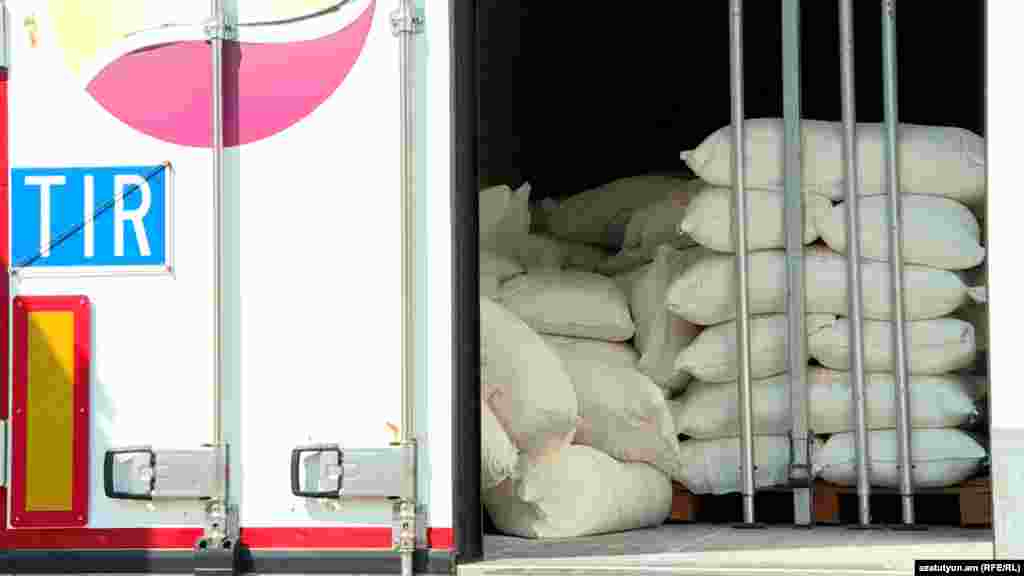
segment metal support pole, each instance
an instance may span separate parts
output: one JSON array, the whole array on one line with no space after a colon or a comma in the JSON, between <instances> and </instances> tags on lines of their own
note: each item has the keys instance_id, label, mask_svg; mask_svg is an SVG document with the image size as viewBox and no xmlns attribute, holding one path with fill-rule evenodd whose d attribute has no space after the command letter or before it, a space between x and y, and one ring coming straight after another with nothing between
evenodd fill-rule
<instances>
[{"instance_id":1,"label":"metal support pole","mask_svg":"<svg viewBox=\"0 0 1024 576\"><path fill-rule=\"evenodd\" d=\"M905 321L902 245L902 204L899 178L898 147L897 49L895 31L895 0L882 0L882 44L884 107L886 146L885 150L887 183L889 202L889 227L891 294L893 311L894 373L896 385L897 426L899 446L900 491L902 503L902 523L909 528L915 524L913 501L914 492L911 459L911 430L906 332Z\"/></svg>"},{"instance_id":2,"label":"metal support pole","mask_svg":"<svg viewBox=\"0 0 1024 576\"><path fill-rule=\"evenodd\" d=\"M804 224L804 206L802 189L801 118L800 0L782 0L783 87L785 162L785 243L787 267L787 345L790 386L792 460L789 471L789 482L794 490L794 522L799 526L808 526L812 523L811 504L811 480L809 456L804 448L808 443L808 399L806 379L807 371L805 305L804 252L803 236Z\"/></svg>"},{"instance_id":3,"label":"metal support pole","mask_svg":"<svg viewBox=\"0 0 1024 576\"><path fill-rule=\"evenodd\" d=\"M866 407L865 399L861 262L858 167L857 150L853 19L852 0L840 0L840 43L843 134L844 178L846 202L847 253L850 338L850 362L853 384L853 396L856 432L857 472L857 485L860 526L870 526L870 496L869 455L865 415Z\"/></svg>"},{"instance_id":4,"label":"metal support pole","mask_svg":"<svg viewBox=\"0 0 1024 576\"><path fill-rule=\"evenodd\" d=\"M401 78L400 113L401 135L400 169L401 187L402 249L402 373L401 392L402 414L401 429L407 462L400 504L400 518L401 526L398 549L401 555L401 576L412 576L414 569L413 563L416 546L417 521L416 514L416 430L415 426L416 360L415 257L416 253L415 142L415 35L422 23L416 15L415 0L400 0L399 7L392 15L393 32L399 39L399 63Z\"/></svg>"},{"instance_id":5,"label":"metal support pole","mask_svg":"<svg viewBox=\"0 0 1024 576\"><path fill-rule=\"evenodd\" d=\"M750 319L749 308L748 253L746 229L747 219L747 207L745 190L744 113L742 9L743 0L730 0L730 56L732 136L733 208L733 232L735 243L737 280L737 317L736 321L739 375L740 451L743 510L743 525L749 526L754 525L755 463L753 446L750 356Z\"/></svg>"},{"instance_id":6,"label":"metal support pole","mask_svg":"<svg viewBox=\"0 0 1024 576\"><path fill-rule=\"evenodd\" d=\"M214 303L215 307L214 322L214 380L213 443L219 445L223 440L222 406L223 398L223 369L224 357L223 334L224 315L223 296L223 258L224 250L223 227L224 153L223 124L223 31L225 27L225 18L223 0L212 0L215 32L210 38L212 59L212 149L214 236Z\"/></svg>"}]
</instances>

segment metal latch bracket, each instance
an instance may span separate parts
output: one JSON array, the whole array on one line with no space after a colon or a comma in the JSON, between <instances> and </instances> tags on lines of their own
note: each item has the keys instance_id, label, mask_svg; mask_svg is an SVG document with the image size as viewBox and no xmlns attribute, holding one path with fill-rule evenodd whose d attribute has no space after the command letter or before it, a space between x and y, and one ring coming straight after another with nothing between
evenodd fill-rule
<instances>
[{"instance_id":1,"label":"metal latch bracket","mask_svg":"<svg viewBox=\"0 0 1024 576\"><path fill-rule=\"evenodd\" d=\"M112 499L149 501L158 500L208 500L220 497L226 476L225 447L206 446L198 449L174 450L155 450L149 446L109 449L104 456L104 491L107 497ZM125 484L134 485L134 489L118 488Z\"/></svg>"}]
</instances>

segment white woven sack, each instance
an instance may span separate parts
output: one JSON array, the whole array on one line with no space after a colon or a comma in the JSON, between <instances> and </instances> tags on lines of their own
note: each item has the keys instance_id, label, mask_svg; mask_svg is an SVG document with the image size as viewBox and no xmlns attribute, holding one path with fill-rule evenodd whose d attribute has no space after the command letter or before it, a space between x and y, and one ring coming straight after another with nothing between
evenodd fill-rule
<instances>
[{"instance_id":1,"label":"white woven sack","mask_svg":"<svg viewBox=\"0 0 1024 576\"><path fill-rule=\"evenodd\" d=\"M528 182L511 192L500 219L494 226L488 229L481 227L480 231L480 248L517 259L520 250L519 246L529 234L531 222L531 214L529 206L531 186Z\"/></svg>"},{"instance_id":2,"label":"white woven sack","mask_svg":"<svg viewBox=\"0 0 1024 576\"><path fill-rule=\"evenodd\" d=\"M605 258L596 268L597 272L609 276L615 276L627 274L634 272L653 261L653 254L645 249L641 248L625 248L620 251Z\"/></svg>"},{"instance_id":3,"label":"white woven sack","mask_svg":"<svg viewBox=\"0 0 1024 576\"><path fill-rule=\"evenodd\" d=\"M479 295L493 300L499 296L501 281L497 276L491 275L480 275L480 282Z\"/></svg>"},{"instance_id":4,"label":"white woven sack","mask_svg":"<svg viewBox=\"0 0 1024 576\"><path fill-rule=\"evenodd\" d=\"M537 331L546 334L617 341L626 341L633 337L635 329L624 294L611 278L592 273L570 270L557 271L541 270L516 277L501 286L499 301Z\"/></svg>"},{"instance_id":5,"label":"white woven sack","mask_svg":"<svg viewBox=\"0 0 1024 576\"><path fill-rule=\"evenodd\" d=\"M630 290L630 309L636 326L635 347L642 354L637 367L664 390L673 393L680 391L689 379L689 375L675 368L675 360L682 349L692 341L699 331L697 326L669 312L664 303L668 289L673 280L709 251L701 246L679 251L667 245L657 247L654 263L645 269L645 273L636 277Z\"/></svg>"},{"instance_id":6,"label":"white woven sack","mask_svg":"<svg viewBox=\"0 0 1024 576\"><path fill-rule=\"evenodd\" d=\"M937 375L962 369L972 364L976 357L976 345L973 325L955 318L941 318L906 323L907 356L909 373L916 375ZM808 335L808 354L826 367L838 370L849 370L849 337L850 321L841 317L832 326ZM865 320L863 329L864 351L864 371L869 372L892 372L894 368L892 331L893 323L885 321Z\"/></svg>"},{"instance_id":7,"label":"white woven sack","mask_svg":"<svg viewBox=\"0 0 1024 576\"><path fill-rule=\"evenodd\" d=\"M614 360L606 361L583 348L561 347L558 350L574 385L579 403L580 420L573 444L588 445L623 462L644 462L654 466L671 477L678 477L679 461L678 443L673 420L662 392L649 378L635 369Z\"/></svg>"},{"instance_id":8,"label":"white woven sack","mask_svg":"<svg viewBox=\"0 0 1024 576\"><path fill-rule=\"evenodd\" d=\"M573 384L559 356L535 332L508 310L486 298L480 298L480 341L482 397L490 406L495 416L518 450L533 458L555 453L569 444L575 435L578 421L578 402Z\"/></svg>"},{"instance_id":9,"label":"white woven sack","mask_svg":"<svg viewBox=\"0 0 1024 576\"><path fill-rule=\"evenodd\" d=\"M986 186L985 161L985 141L980 137L962 128L901 124L897 136L901 187L904 193L944 196L969 204L979 204L984 197ZM841 123L802 119L802 184L805 189L838 200L844 196L843 132ZM784 121L778 118L747 119L744 123L746 161L745 166L746 186L753 188L783 189L784 184ZM883 125L878 123L857 123L858 192L863 195L886 195L886 140ZM731 181L732 137L731 126L726 126L710 134L696 149L682 153L687 165L702 179L719 186L729 186Z\"/></svg>"},{"instance_id":10,"label":"white woven sack","mask_svg":"<svg viewBox=\"0 0 1024 576\"><path fill-rule=\"evenodd\" d=\"M902 230L904 262L949 270L962 270L977 266L984 261L986 252L980 241L980 226L971 211L963 205L947 198L919 195L903 195L902 200ZM889 230L888 197L874 196L859 200L862 258L889 262ZM834 206L815 204L813 213L816 228L830 248L845 255L847 247L846 203Z\"/></svg>"},{"instance_id":11,"label":"white woven sack","mask_svg":"<svg viewBox=\"0 0 1024 576\"><path fill-rule=\"evenodd\" d=\"M712 325L735 319L736 281L735 256L728 254L714 254L706 257L688 268L670 287L666 301L667 308L674 314L699 325ZM969 288L955 272L907 264L903 270L906 320L932 319L949 315L963 305L985 300L984 287ZM847 283L847 258L825 247L811 246L806 248L804 260L806 313L825 313L848 316ZM750 314L784 313L786 309L787 269L786 253L780 249L752 252L749 257ZM891 303L891 276L889 263L864 260L861 267L864 318L887 320L894 318Z\"/></svg>"},{"instance_id":12,"label":"white woven sack","mask_svg":"<svg viewBox=\"0 0 1024 576\"><path fill-rule=\"evenodd\" d=\"M683 484L691 493L719 495L741 491L740 466L740 438L722 438L711 440L688 440L680 443L683 465ZM786 484L790 459L790 444L788 436L754 435L755 487L760 488Z\"/></svg>"},{"instance_id":13,"label":"white woven sack","mask_svg":"<svg viewBox=\"0 0 1024 576\"><path fill-rule=\"evenodd\" d=\"M572 445L555 458L528 467L521 479L507 481L485 493L483 499L487 511L497 528L507 534L528 538L570 538L656 526L662 524L670 514L672 501L672 487L669 478L657 469L643 463L623 463L590 447Z\"/></svg>"},{"instance_id":14,"label":"white woven sack","mask_svg":"<svg viewBox=\"0 0 1024 576\"><path fill-rule=\"evenodd\" d=\"M512 198L513 192L508 185L497 185L480 190L478 211L479 215L479 235L481 239L481 247L491 241L495 230L501 221Z\"/></svg>"},{"instance_id":15,"label":"white woven sack","mask_svg":"<svg viewBox=\"0 0 1024 576\"><path fill-rule=\"evenodd\" d=\"M721 383L691 382L681 398L669 402L678 433L701 439L739 436L738 390L737 382ZM974 388L964 376L952 375L936 376L912 376L909 381L912 427L917 428L936 428L961 426L979 415L973 396ZM815 433L830 434L853 430L853 406L850 373L812 367L807 372L809 426ZM790 380L789 373L752 381L753 427L755 434L787 434L792 426L790 414ZM896 424L895 383L893 375L888 373L870 373L865 375L865 396L867 400L866 423L868 429L894 428Z\"/></svg>"},{"instance_id":16,"label":"white woven sack","mask_svg":"<svg viewBox=\"0 0 1024 576\"><path fill-rule=\"evenodd\" d=\"M628 343L548 335L542 335L543 339L561 356L563 352L586 356L594 360L634 369L640 357L639 353Z\"/></svg>"},{"instance_id":17,"label":"white woven sack","mask_svg":"<svg viewBox=\"0 0 1024 576\"><path fill-rule=\"evenodd\" d=\"M553 235L566 240L621 249L625 234L625 229L633 212L668 197L672 192L686 187L686 181L678 178L655 175L641 175L618 179L569 197L553 208L549 214L548 227Z\"/></svg>"},{"instance_id":18,"label":"white woven sack","mask_svg":"<svg viewBox=\"0 0 1024 576\"><path fill-rule=\"evenodd\" d=\"M486 491L496 486L506 479L516 477L518 457L518 452L486 401L481 401L481 490Z\"/></svg>"},{"instance_id":19,"label":"white woven sack","mask_svg":"<svg viewBox=\"0 0 1024 576\"><path fill-rule=\"evenodd\" d=\"M686 347L681 351L675 362L675 369L690 373L694 378L708 382L728 382L738 379L738 350L736 342L736 323L733 321L706 328ZM750 361L751 377L759 379L784 373L787 369L786 345L787 333L787 319L785 315L769 315L750 318ZM807 335L812 335L827 328L837 321L834 315L810 314L806 318Z\"/></svg>"},{"instance_id":20,"label":"white woven sack","mask_svg":"<svg viewBox=\"0 0 1024 576\"><path fill-rule=\"evenodd\" d=\"M969 435L957 428L915 430L911 432L912 475L915 488L935 488L952 486L965 480L976 472L987 455L985 449ZM845 486L856 485L856 453L855 434L851 432L833 435L813 457L815 475L835 484ZM899 463L897 430L880 430L868 432L869 473L871 485L879 487L898 488L900 483L898 469Z\"/></svg>"},{"instance_id":21,"label":"white woven sack","mask_svg":"<svg viewBox=\"0 0 1024 576\"><path fill-rule=\"evenodd\" d=\"M692 179L670 192L667 197L633 212L626 228L623 249L636 251L652 256L659 246L666 244L678 249L684 249L697 244L692 238L680 232L679 224L685 216L687 208L691 200L706 185L697 179Z\"/></svg>"},{"instance_id":22,"label":"white woven sack","mask_svg":"<svg viewBox=\"0 0 1024 576\"><path fill-rule=\"evenodd\" d=\"M733 191L728 188L706 186L691 201L685 216L679 225L680 233L688 235L697 243L719 252L734 252L732 199ZM750 251L785 247L784 206L784 195L781 191L747 189L747 244ZM809 244L818 239L819 235L812 218L812 208L821 209L831 204L827 198L810 194L806 199L808 206L804 230L804 243Z\"/></svg>"}]
</instances>

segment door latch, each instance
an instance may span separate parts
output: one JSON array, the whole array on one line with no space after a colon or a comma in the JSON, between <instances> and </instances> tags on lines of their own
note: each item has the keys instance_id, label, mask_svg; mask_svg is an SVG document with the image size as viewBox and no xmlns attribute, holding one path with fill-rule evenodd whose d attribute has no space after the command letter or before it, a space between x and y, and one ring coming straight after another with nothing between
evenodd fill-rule
<instances>
[{"instance_id":1,"label":"door latch","mask_svg":"<svg viewBox=\"0 0 1024 576\"><path fill-rule=\"evenodd\" d=\"M302 498L338 500L345 497L398 499L402 497L403 470L405 462L403 446L363 449L341 449L338 444L315 444L294 448L291 457L291 494Z\"/></svg>"},{"instance_id":2,"label":"door latch","mask_svg":"<svg viewBox=\"0 0 1024 576\"><path fill-rule=\"evenodd\" d=\"M106 452L104 459L104 492L108 498L126 500L154 500L177 499L206 500L216 497L221 489L225 461L222 449L214 446L187 450L155 450L148 446L111 449Z\"/></svg>"}]
</instances>

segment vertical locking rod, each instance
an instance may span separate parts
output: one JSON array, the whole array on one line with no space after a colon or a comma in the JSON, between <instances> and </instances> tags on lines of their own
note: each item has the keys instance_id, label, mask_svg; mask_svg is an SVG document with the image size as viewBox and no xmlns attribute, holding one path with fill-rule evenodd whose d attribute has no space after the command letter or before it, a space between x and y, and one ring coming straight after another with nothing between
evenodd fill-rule
<instances>
[{"instance_id":1,"label":"vertical locking rod","mask_svg":"<svg viewBox=\"0 0 1024 576\"><path fill-rule=\"evenodd\" d=\"M755 475L754 441L752 427L751 372L749 293L749 264L746 229L747 223L747 201L745 189L744 95L743 40L743 27L742 0L730 0L730 61L732 138L733 227L734 246L736 251L737 303L736 334L739 375L738 382L739 392L741 481L743 505L743 526L755 525L754 511Z\"/></svg>"},{"instance_id":2,"label":"vertical locking rod","mask_svg":"<svg viewBox=\"0 0 1024 576\"><path fill-rule=\"evenodd\" d=\"M782 0L784 147L785 240L787 281L787 347L790 390L792 458L789 471L789 480L794 488L794 522L800 526L808 526L812 523L811 508L811 478L809 456L804 448L808 443L808 413L804 257L804 202L802 190L801 117L800 0Z\"/></svg>"},{"instance_id":3,"label":"vertical locking rod","mask_svg":"<svg viewBox=\"0 0 1024 576\"><path fill-rule=\"evenodd\" d=\"M889 231L891 294L893 317L894 372L896 387L895 401L896 405L902 522L904 527L915 527L914 494L912 467L910 399L905 318L902 245L902 202L899 175L898 140L897 54L895 22L895 0L881 0L882 26L883 94L885 141L886 179L889 202Z\"/></svg>"},{"instance_id":4,"label":"vertical locking rod","mask_svg":"<svg viewBox=\"0 0 1024 576\"><path fill-rule=\"evenodd\" d=\"M863 323L861 271L861 256L858 167L857 149L853 19L852 0L840 0L840 66L842 109L842 126L847 243L847 255L850 340L850 363L853 388L857 459L856 468L860 527L870 525L870 499L869 450L865 414L866 406L865 397Z\"/></svg>"}]
</instances>

